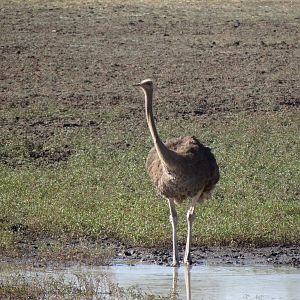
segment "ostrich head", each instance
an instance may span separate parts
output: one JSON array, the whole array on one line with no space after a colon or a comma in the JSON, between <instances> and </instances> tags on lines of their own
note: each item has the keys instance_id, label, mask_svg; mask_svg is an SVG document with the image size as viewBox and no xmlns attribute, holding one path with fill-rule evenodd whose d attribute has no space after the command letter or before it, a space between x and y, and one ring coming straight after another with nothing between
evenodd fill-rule
<instances>
[{"instance_id":1,"label":"ostrich head","mask_svg":"<svg viewBox=\"0 0 300 300\"><path fill-rule=\"evenodd\" d=\"M135 86L141 87L145 92L148 92L153 91L153 83L151 79L146 79L144 80L139 83L134 85Z\"/></svg>"}]
</instances>

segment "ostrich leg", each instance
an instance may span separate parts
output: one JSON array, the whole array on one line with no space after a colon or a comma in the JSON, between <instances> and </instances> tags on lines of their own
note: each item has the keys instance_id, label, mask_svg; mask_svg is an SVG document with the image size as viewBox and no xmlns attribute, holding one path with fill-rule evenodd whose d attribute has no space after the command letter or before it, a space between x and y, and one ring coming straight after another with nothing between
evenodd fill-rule
<instances>
[{"instance_id":1,"label":"ostrich leg","mask_svg":"<svg viewBox=\"0 0 300 300\"><path fill-rule=\"evenodd\" d=\"M178 250L177 239L177 214L174 201L175 200L169 199L168 200L170 211L170 221L172 225L172 231L173 249L173 261L172 266L175 267L179 266Z\"/></svg>"},{"instance_id":2,"label":"ostrich leg","mask_svg":"<svg viewBox=\"0 0 300 300\"><path fill-rule=\"evenodd\" d=\"M186 241L185 251L184 256L184 260L183 260L186 265L190 265L192 262L190 251L191 249L192 233L192 229L193 223L195 219L195 209L197 204L201 203L209 196L207 193L203 193L202 189L192 200L192 204L189 209L186 215L186 217L188 225L188 231Z\"/></svg>"},{"instance_id":3,"label":"ostrich leg","mask_svg":"<svg viewBox=\"0 0 300 300\"><path fill-rule=\"evenodd\" d=\"M190 254L190 250L192 235L192 226L195 219L195 209L196 205L204 200L203 198L202 191L201 191L192 199L192 203L187 213L187 218L188 228L186 246L184 260L184 264L189 265L190 265L192 261L191 258Z\"/></svg>"},{"instance_id":4,"label":"ostrich leg","mask_svg":"<svg viewBox=\"0 0 300 300\"><path fill-rule=\"evenodd\" d=\"M188 229L186 245L184 260L184 264L188 264L187 265L191 264L190 249L191 242L192 236L192 227L195 216L194 209L195 211L195 206L191 206L188 211L187 214Z\"/></svg>"}]
</instances>

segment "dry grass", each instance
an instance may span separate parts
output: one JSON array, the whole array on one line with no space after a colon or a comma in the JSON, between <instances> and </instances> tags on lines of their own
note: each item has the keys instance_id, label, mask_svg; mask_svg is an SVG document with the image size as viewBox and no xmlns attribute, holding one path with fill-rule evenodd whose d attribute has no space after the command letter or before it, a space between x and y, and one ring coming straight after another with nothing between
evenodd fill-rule
<instances>
[{"instance_id":1,"label":"dry grass","mask_svg":"<svg viewBox=\"0 0 300 300\"><path fill-rule=\"evenodd\" d=\"M121 288L110 278L109 274L105 274L105 273L94 276L90 274L78 274L76 273L68 274L68 278L62 276L48 275L44 277L37 274L35 277L34 270L30 275L27 273L14 273L1 277L0 282L0 299L47 299L51 300L58 299L89 299L100 300L105 299L128 300L134 299L137 300L151 300L168 299L163 297L144 292L134 287L126 288Z\"/></svg>"}]
</instances>

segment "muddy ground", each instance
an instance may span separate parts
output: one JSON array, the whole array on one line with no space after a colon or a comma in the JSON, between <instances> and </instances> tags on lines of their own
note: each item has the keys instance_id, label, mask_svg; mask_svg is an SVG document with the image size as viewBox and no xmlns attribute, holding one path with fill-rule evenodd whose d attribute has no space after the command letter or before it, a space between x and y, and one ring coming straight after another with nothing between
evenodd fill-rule
<instances>
[{"instance_id":1,"label":"muddy ground","mask_svg":"<svg viewBox=\"0 0 300 300\"><path fill-rule=\"evenodd\" d=\"M0 262L10 262L41 267L52 265L71 265L76 264L99 265L104 265L125 262L131 264L149 263L154 264L170 266L172 262L172 246L164 248L150 248L134 247L112 240L101 240L91 242L76 240L72 240L65 243L59 243L55 240L40 240L36 241L20 239L17 247L18 251L14 255L1 257ZM241 247L236 246L228 247L215 247L203 246L191 248L192 262L193 265L211 264L226 265L252 265L265 264L277 266L286 265L300 267L300 247L296 245L292 246L281 246L263 247L258 248L249 246ZM180 263L183 264L184 249L184 245L179 245L179 252Z\"/></svg>"},{"instance_id":2,"label":"muddy ground","mask_svg":"<svg viewBox=\"0 0 300 300\"><path fill-rule=\"evenodd\" d=\"M237 247L211 247L204 246L200 247L194 247L191 249L192 257L192 264L195 265L207 264L232 265L254 265L261 264L284 265L288 265L296 267L300 267L300 250L298 246L287 246L289 247L281 246L260 248L244 247L245 248ZM128 249L118 254L117 258L120 257L127 260L131 258L139 263L153 263L161 265L170 265L172 262L172 253L170 250L162 249ZM183 263L184 247L181 247L180 256L181 260L181 264Z\"/></svg>"},{"instance_id":3,"label":"muddy ground","mask_svg":"<svg viewBox=\"0 0 300 300\"><path fill-rule=\"evenodd\" d=\"M297 1L223 1L208 1L183 3L146 1L137 2L133 1L66 1L62 3L54 1L36 1L28 2L3 0L0 5L0 81L1 145L13 137L19 139L26 138L30 155L30 163L38 166L66 160L76 151L68 145L57 147L51 152L39 150L55 133L78 127L89 127L95 136L102 136L100 111L122 109L126 120L120 120L120 124L144 124L143 109L139 92L132 88L132 84L149 77L153 78L157 84L157 113L159 119L200 117L207 118L223 118L227 115L243 112L251 114L299 109L300 88L299 62L300 10ZM207 248L193 249L193 258L196 263L207 261L217 263L269 263L299 265L300 255L299 246L278 246L260 249L248 248ZM170 251L158 249L135 249L114 243L114 257L166 264L170 262ZM20 158L1 153L0 163L15 167L27 163ZM23 255L35 260L35 247L24 247L31 252Z\"/></svg>"}]
</instances>

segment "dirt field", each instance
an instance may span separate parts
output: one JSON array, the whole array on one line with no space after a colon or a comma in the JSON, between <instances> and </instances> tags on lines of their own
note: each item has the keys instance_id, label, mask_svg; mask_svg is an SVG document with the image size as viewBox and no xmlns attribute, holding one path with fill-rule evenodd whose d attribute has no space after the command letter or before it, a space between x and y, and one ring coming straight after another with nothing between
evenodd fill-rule
<instances>
[{"instance_id":1,"label":"dirt field","mask_svg":"<svg viewBox=\"0 0 300 300\"><path fill-rule=\"evenodd\" d=\"M219 115L247 111L251 113L284 110L293 110L299 107L299 6L296 1L248 1L243 3L215 1L192 2L188 4L172 1L165 5L145 1L141 3L113 1L109 3L92 1L66 1L64 5L54 1L47 4L41 1L31 1L26 4L20 1L3 1L0 6L1 44L0 78L1 82L1 141L14 134L42 144L56 131L66 130L70 127L92 127L101 135L101 126L96 112L105 109L124 109L127 119L144 122L140 94L130 85L145 78L151 77L157 82L159 118L182 117L186 118L197 115L213 115L216 119ZM35 158L38 162L65 159L72 151L66 147L55 153L38 153ZM4 163L15 164L10 157L0 157Z\"/></svg>"},{"instance_id":2,"label":"dirt field","mask_svg":"<svg viewBox=\"0 0 300 300\"><path fill-rule=\"evenodd\" d=\"M300 91L300 55L299 51L300 21L300 7L298 1L196 1L184 2L168 1L163 4L153 1L56 1L14 1L2 0L0 6L0 127L0 144L5 144L9 140L26 140L26 146L30 153L30 159L26 161L20 149L14 149L14 154L3 151L0 155L0 163L13 167L28 165L42 166L61 161L65 161L76 151L68 144L60 144L52 150L45 151L42 146L70 129L77 128L89 128L93 136L101 138L104 129L103 111L114 114L122 111L119 126L144 126L144 109L140 94L131 85L149 77L157 83L157 101L158 119L165 120L172 118L225 118L230 115L243 112L255 115L267 112L294 111L299 109ZM288 247L270 250L265 256L263 250L257 254L257 262L273 262L277 256L281 262L295 265L299 264L299 248ZM224 260L233 261L241 257L230 250ZM199 259L207 257L209 252L200 250ZM121 257L132 256L131 252L116 250L122 252ZM143 255L146 260L153 261L152 253Z\"/></svg>"}]
</instances>

